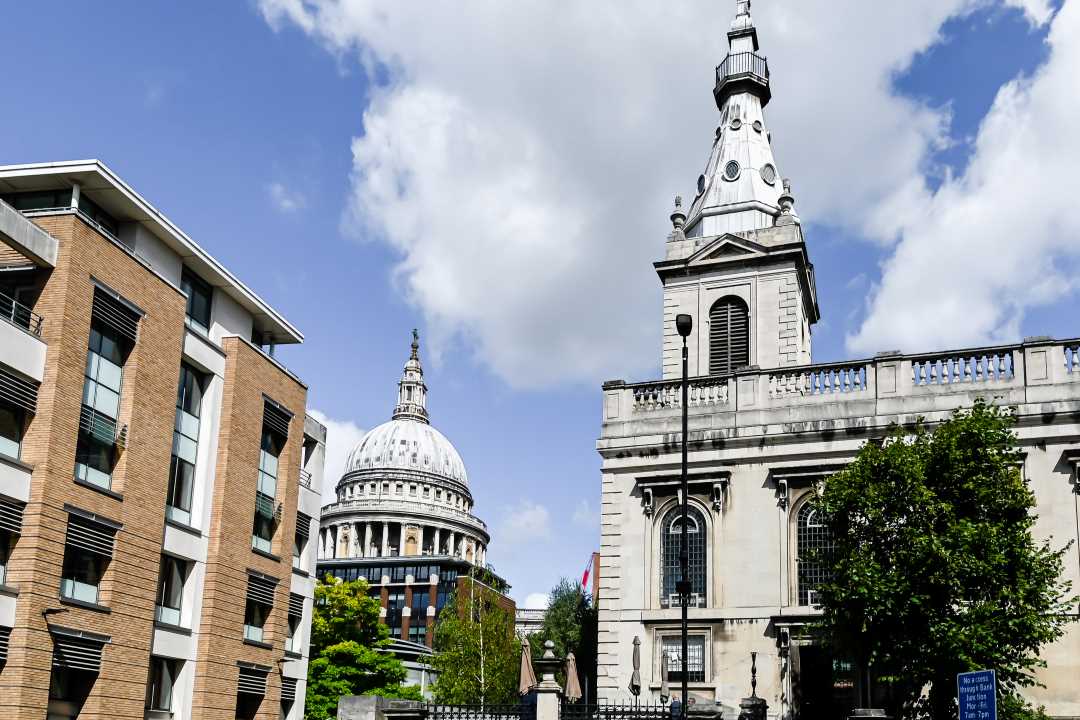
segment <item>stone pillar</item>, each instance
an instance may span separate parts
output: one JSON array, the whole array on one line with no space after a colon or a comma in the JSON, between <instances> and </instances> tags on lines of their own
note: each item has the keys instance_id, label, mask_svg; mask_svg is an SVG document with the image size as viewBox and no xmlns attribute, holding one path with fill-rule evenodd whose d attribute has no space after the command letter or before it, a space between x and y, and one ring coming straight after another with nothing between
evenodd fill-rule
<instances>
[{"instance_id":1,"label":"stone pillar","mask_svg":"<svg viewBox=\"0 0 1080 720\"><path fill-rule=\"evenodd\" d=\"M360 531L361 523L359 522L355 522L350 525L350 551L350 557L362 557L362 547L361 549L362 536Z\"/></svg>"},{"instance_id":2,"label":"stone pillar","mask_svg":"<svg viewBox=\"0 0 1080 720\"><path fill-rule=\"evenodd\" d=\"M452 557L456 555L456 533L452 530L449 537L448 555Z\"/></svg>"},{"instance_id":3,"label":"stone pillar","mask_svg":"<svg viewBox=\"0 0 1080 720\"><path fill-rule=\"evenodd\" d=\"M366 521L365 525L363 550L362 557L369 557L371 553L371 540L372 536L371 523Z\"/></svg>"},{"instance_id":4,"label":"stone pillar","mask_svg":"<svg viewBox=\"0 0 1080 720\"><path fill-rule=\"evenodd\" d=\"M535 662L535 667L540 677L535 689L537 703L536 708L536 720L559 720L562 690L555 678L555 672L561 667L562 661L553 654L554 643L549 640L544 643L545 650L542 659Z\"/></svg>"},{"instance_id":5,"label":"stone pillar","mask_svg":"<svg viewBox=\"0 0 1080 720\"><path fill-rule=\"evenodd\" d=\"M382 557L387 557L389 549L388 543L389 523L385 521L382 524L381 554Z\"/></svg>"},{"instance_id":6,"label":"stone pillar","mask_svg":"<svg viewBox=\"0 0 1080 720\"><path fill-rule=\"evenodd\" d=\"M440 553L440 536L441 532L440 528L436 527L434 529L433 547L434 549L434 554L437 555Z\"/></svg>"}]
</instances>

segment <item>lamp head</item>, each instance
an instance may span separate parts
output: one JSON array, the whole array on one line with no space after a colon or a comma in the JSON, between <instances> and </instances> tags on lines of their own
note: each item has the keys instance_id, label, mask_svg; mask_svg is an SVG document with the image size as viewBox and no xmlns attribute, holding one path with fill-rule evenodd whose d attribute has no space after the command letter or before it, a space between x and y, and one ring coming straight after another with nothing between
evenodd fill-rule
<instances>
[{"instance_id":1,"label":"lamp head","mask_svg":"<svg viewBox=\"0 0 1080 720\"><path fill-rule=\"evenodd\" d=\"M679 335L684 338L688 337L691 332L693 325L692 315L686 314L678 314L676 318L676 326Z\"/></svg>"}]
</instances>

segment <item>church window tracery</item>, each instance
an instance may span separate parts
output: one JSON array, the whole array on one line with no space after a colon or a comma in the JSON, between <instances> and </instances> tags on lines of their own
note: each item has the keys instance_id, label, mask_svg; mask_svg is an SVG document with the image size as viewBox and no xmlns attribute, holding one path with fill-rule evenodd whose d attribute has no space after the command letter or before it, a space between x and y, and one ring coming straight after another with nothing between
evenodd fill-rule
<instances>
[{"instance_id":1,"label":"church window tracery","mask_svg":"<svg viewBox=\"0 0 1080 720\"><path fill-rule=\"evenodd\" d=\"M682 511L680 506L676 506L665 515L661 525L661 571L662 577L661 600L664 605L678 606L677 584L681 573L679 558L682 540ZM702 607L706 605L707 597L707 536L704 516L696 507L690 506L687 513L687 544L689 560L688 573L691 584L691 606Z\"/></svg>"},{"instance_id":2,"label":"church window tracery","mask_svg":"<svg viewBox=\"0 0 1080 720\"><path fill-rule=\"evenodd\" d=\"M814 498L802 504L796 516L796 555L798 604L804 606L817 604L817 587L831 579L826 563L822 556L832 551L834 545L831 533Z\"/></svg>"}]
</instances>

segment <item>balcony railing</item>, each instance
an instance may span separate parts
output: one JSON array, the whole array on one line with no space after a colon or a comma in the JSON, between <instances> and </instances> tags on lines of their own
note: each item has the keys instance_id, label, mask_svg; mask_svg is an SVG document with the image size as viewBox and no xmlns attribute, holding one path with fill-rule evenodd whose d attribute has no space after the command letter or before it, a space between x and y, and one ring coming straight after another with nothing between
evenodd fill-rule
<instances>
[{"instance_id":1,"label":"balcony railing","mask_svg":"<svg viewBox=\"0 0 1080 720\"><path fill-rule=\"evenodd\" d=\"M1080 400L1080 339L1060 341L1038 339L1019 344L910 355L884 354L871 359L760 370L751 367L728 376L703 376L689 379L689 414L696 416L729 412L754 413L752 424L800 423L846 416L856 410L836 410L837 403L865 403L858 411L859 415L931 412L954 409L970 404L972 393L1011 404ZM658 420L676 427L681 408L681 387L676 379L638 383L611 382L605 385L604 415L606 423ZM759 415L776 411L777 415Z\"/></svg>"},{"instance_id":2,"label":"balcony railing","mask_svg":"<svg viewBox=\"0 0 1080 720\"><path fill-rule=\"evenodd\" d=\"M750 76L755 77L766 83L770 77L766 58L752 52L728 54L716 69L716 79L718 84L732 78L742 76Z\"/></svg>"},{"instance_id":3,"label":"balcony railing","mask_svg":"<svg viewBox=\"0 0 1080 720\"><path fill-rule=\"evenodd\" d=\"M299 481L301 486L305 487L310 489L312 485L312 476L311 472L303 468L301 468L299 472Z\"/></svg>"},{"instance_id":4,"label":"balcony railing","mask_svg":"<svg viewBox=\"0 0 1080 720\"><path fill-rule=\"evenodd\" d=\"M4 293L0 293L0 318L39 337L43 321L43 317L35 313L29 308Z\"/></svg>"}]
</instances>

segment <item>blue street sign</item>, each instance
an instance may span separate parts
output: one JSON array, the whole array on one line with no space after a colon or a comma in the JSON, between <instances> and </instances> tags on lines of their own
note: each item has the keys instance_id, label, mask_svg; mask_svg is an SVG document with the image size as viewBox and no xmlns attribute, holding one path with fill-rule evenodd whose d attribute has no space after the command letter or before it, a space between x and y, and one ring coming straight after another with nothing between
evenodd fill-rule
<instances>
[{"instance_id":1,"label":"blue street sign","mask_svg":"<svg viewBox=\"0 0 1080 720\"><path fill-rule=\"evenodd\" d=\"M971 672L957 674L957 684L959 708L959 720L997 720L996 689L996 675L994 670L982 670Z\"/></svg>"}]
</instances>

